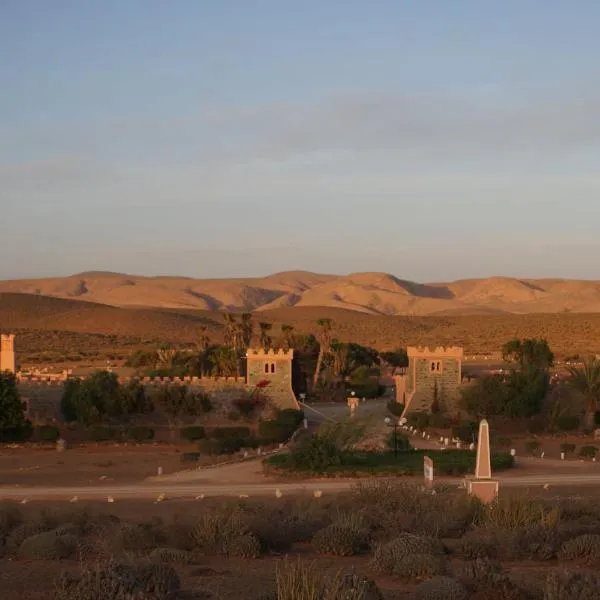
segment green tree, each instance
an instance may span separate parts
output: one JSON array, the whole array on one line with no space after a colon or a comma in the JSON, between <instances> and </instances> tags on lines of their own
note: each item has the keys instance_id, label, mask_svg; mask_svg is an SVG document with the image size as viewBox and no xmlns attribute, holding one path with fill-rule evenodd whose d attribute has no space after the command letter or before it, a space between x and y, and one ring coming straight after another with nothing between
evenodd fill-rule
<instances>
[{"instance_id":1,"label":"green tree","mask_svg":"<svg viewBox=\"0 0 600 600\"><path fill-rule=\"evenodd\" d=\"M232 376L237 374L239 362L238 361L238 356L232 348L225 346L214 346L209 349L207 360L211 367L212 374L216 376Z\"/></svg>"},{"instance_id":2,"label":"green tree","mask_svg":"<svg viewBox=\"0 0 600 600\"><path fill-rule=\"evenodd\" d=\"M172 427L178 418L197 415L202 410L198 399L195 394L191 394L186 386L178 385L165 385L159 387L155 393L154 400L157 406L162 409L167 416Z\"/></svg>"},{"instance_id":3,"label":"green tree","mask_svg":"<svg viewBox=\"0 0 600 600\"><path fill-rule=\"evenodd\" d=\"M24 411L25 407L19 396L16 377L13 373L6 371L0 373L0 439L18 439L21 433L30 428L30 424L25 417Z\"/></svg>"},{"instance_id":4,"label":"green tree","mask_svg":"<svg viewBox=\"0 0 600 600\"><path fill-rule=\"evenodd\" d=\"M289 350L295 348L296 341L294 331L294 327L288 324L281 324L281 333L283 342L282 345L284 350Z\"/></svg>"},{"instance_id":5,"label":"green tree","mask_svg":"<svg viewBox=\"0 0 600 600\"><path fill-rule=\"evenodd\" d=\"M595 416L600 400L600 360L594 358L590 358L585 360L582 367L567 367L570 375L569 386L581 394L585 402L585 424L586 428L591 429L595 426Z\"/></svg>"},{"instance_id":6,"label":"green tree","mask_svg":"<svg viewBox=\"0 0 600 600\"><path fill-rule=\"evenodd\" d=\"M379 355L381 359L391 366L401 368L408 367L409 362L407 353L404 348L399 348L392 351L381 352Z\"/></svg>"},{"instance_id":7,"label":"green tree","mask_svg":"<svg viewBox=\"0 0 600 600\"><path fill-rule=\"evenodd\" d=\"M554 365L554 355L545 339L513 339L502 346L502 358L507 362L515 364L522 370L530 369L543 370L547 370Z\"/></svg>"},{"instance_id":8,"label":"green tree","mask_svg":"<svg viewBox=\"0 0 600 600\"><path fill-rule=\"evenodd\" d=\"M243 313L241 317L241 335L243 347L245 349L249 348L252 344L253 330L254 327L251 313Z\"/></svg>"}]
</instances>

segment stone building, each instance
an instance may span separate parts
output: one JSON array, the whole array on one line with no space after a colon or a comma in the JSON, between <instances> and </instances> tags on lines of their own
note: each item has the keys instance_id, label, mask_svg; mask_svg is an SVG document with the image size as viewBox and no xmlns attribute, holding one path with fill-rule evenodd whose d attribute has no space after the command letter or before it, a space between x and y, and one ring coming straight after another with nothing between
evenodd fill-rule
<instances>
[{"instance_id":1,"label":"stone building","mask_svg":"<svg viewBox=\"0 0 600 600\"><path fill-rule=\"evenodd\" d=\"M427 347L407 347L409 364L405 374L396 377L396 401L403 403L405 407L403 415L415 412L432 412L432 409L452 413L458 411L458 402L462 385L462 371L463 349L459 347L441 347L431 350Z\"/></svg>"},{"instance_id":2,"label":"stone building","mask_svg":"<svg viewBox=\"0 0 600 600\"><path fill-rule=\"evenodd\" d=\"M7 371L15 374L15 363L14 340L15 336L12 334L0 334L0 372Z\"/></svg>"}]
</instances>

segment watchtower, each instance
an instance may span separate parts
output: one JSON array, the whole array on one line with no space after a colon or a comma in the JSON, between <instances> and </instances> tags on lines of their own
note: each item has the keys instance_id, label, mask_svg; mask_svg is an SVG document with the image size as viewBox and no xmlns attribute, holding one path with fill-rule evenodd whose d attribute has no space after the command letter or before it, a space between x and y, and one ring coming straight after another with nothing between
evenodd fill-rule
<instances>
[{"instance_id":1,"label":"watchtower","mask_svg":"<svg viewBox=\"0 0 600 600\"><path fill-rule=\"evenodd\" d=\"M419 411L430 412L434 409L449 411L456 409L460 394L460 389L462 381L462 370L463 348L452 346L454 347L438 347L432 350L427 347L407 347L409 363L406 376L406 398L405 413Z\"/></svg>"},{"instance_id":2,"label":"watchtower","mask_svg":"<svg viewBox=\"0 0 600 600\"><path fill-rule=\"evenodd\" d=\"M292 372L293 350L284 351L283 349L276 350L248 349L246 354L247 364L246 385L252 389L264 382L268 382L264 388L264 393L279 409L300 409L292 387Z\"/></svg>"},{"instance_id":3,"label":"watchtower","mask_svg":"<svg viewBox=\"0 0 600 600\"><path fill-rule=\"evenodd\" d=\"M15 361L14 342L15 336L12 334L0 334L0 372L8 371L15 374Z\"/></svg>"}]
</instances>

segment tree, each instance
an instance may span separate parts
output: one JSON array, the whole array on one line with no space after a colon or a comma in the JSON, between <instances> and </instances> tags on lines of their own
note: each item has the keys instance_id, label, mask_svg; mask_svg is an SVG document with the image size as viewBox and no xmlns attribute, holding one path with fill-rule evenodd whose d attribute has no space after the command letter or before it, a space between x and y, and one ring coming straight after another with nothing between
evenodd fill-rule
<instances>
[{"instance_id":1,"label":"tree","mask_svg":"<svg viewBox=\"0 0 600 600\"><path fill-rule=\"evenodd\" d=\"M294 348L296 340L294 332L294 327L288 324L281 324L281 330L283 342L283 349L287 351Z\"/></svg>"},{"instance_id":2,"label":"tree","mask_svg":"<svg viewBox=\"0 0 600 600\"><path fill-rule=\"evenodd\" d=\"M212 346L207 352L207 362L211 365L212 374L218 376L231 376L236 375L239 363L237 356L232 348L225 346Z\"/></svg>"},{"instance_id":3,"label":"tree","mask_svg":"<svg viewBox=\"0 0 600 600\"><path fill-rule=\"evenodd\" d=\"M271 348L272 344L272 339L269 334L269 333L272 328L272 324L265 322L260 322L259 327L260 331L259 344L265 352Z\"/></svg>"},{"instance_id":4,"label":"tree","mask_svg":"<svg viewBox=\"0 0 600 600\"><path fill-rule=\"evenodd\" d=\"M381 359L391 366L401 368L408 367L409 362L407 353L404 348L399 348L392 351L382 352L379 355Z\"/></svg>"},{"instance_id":5,"label":"tree","mask_svg":"<svg viewBox=\"0 0 600 600\"><path fill-rule=\"evenodd\" d=\"M21 400L19 394L15 375L11 372L0 372L0 439L10 439L16 437L30 427L30 424L25 417L24 409L25 405Z\"/></svg>"},{"instance_id":6,"label":"tree","mask_svg":"<svg viewBox=\"0 0 600 600\"><path fill-rule=\"evenodd\" d=\"M196 415L200 409L196 397L192 394L190 394L186 386L176 385L167 385L159 387L155 395L155 402L164 412L168 417L171 427L179 417Z\"/></svg>"},{"instance_id":7,"label":"tree","mask_svg":"<svg viewBox=\"0 0 600 600\"><path fill-rule=\"evenodd\" d=\"M586 428L591 429L595 426L595 416L600 400L600 360L593 358L585 360L582 367L567 367L570 375L569 385L583 396L585 403L585 422Z\"/></svg>"},{"instance_id":8,"label":"tree","mask_svg":"<svg viewBox=\"0 0 600 600\"><path fill-rule=\"evenodd\" d=\"M173 367L177 357L177 350L173 348L169 347L165 347L157 349L156 354L156 360L155 365L157 369L171 370Z\"/></svg>"},{"instance_id":9,"label":"tree","mask_svg":"<svg viewBox=\"0 0 600 600\"><path fill-rule=\"evenodd\" d=\"M330 352L330 347L332 339L332 320L328 318L322 318L317 321L317 323L319 330L317 334L317 338L319 345L319 351L316 365L313 377L313 388L316 388L319 378L324 357Z\"/></svg>"},{"instance_id":10,"label":"tree","mask_svg":"<svg viewBox=\"0 0 600 600\"><path fill-rule=\"evenodd\" d=\"M529 368L547 370L554 365L554 355L545 339L532 339L515 339L508 342L502 347L502 358L507 362L515 364L522 370L531 369Z\"/></svg>"},{"instance_id":11,"label":"tree","mask_svg":"<svg viewBox=\"0 0 600 600\"><path fill-rule=\"evenodd\" d=\"M253 326L252 317L251 313L243 313L241 317L241 335L243 347L246 349L252 345L253 330Z\"/></svg>"}]
</instances>

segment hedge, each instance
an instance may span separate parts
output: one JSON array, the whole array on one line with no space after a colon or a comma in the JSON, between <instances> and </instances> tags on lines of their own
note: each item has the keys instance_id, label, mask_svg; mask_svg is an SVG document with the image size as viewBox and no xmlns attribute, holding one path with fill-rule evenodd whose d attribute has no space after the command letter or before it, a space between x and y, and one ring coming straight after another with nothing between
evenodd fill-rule
<instances>
[{"instance_id":1,"label":"hedge","mask_svg":"<svg viewBox=\"0 0 600 600\"><path fill-rule=\"evenodd\" d=\"M137 441L149 441L154 439L155 432L152 428L144 426L136 426L128 429L126 433L127 438Z\"/></svg>"},{"instance_id":2,"label":"hedge","mask_svg":"<svg viewBox=\"0 0 600 600\"><path fill-rule=\"evenodd\" d=\"M254 437L241 437L237 438L229 437L228 438L218 439L206 439L198 441L198 449L201 454L212 455L232 454L239 451L244 448L257 448L260 442Z\"/></svg>"},{"instance_id":3,"label":"hedge","mask_svg":"<svg viewBox=\"0 0 600 600\"><path fill-rule=\"evenodd\" d=\"M33 433L33 428L30 422L28 420L23 427L7 429L0 431L0 442L5 443L19 443L26 442L32 437Z\"/></svg>"},{"instance_id":4,"label":"hedge","mask_svg":"<svg viewBox=\"0 0 600 600\"><path fill-rule=\"evenodd\" d=\"M180 437L185 440L190 441L195 441L206 438L206 432L204 426L190 426L180 430Z\"/></svg>"},{"instance_id":5,"label":"hedge","mask_svg":"<svg viewBox=\"0 0 600 600\"><path fill-rule=\"evenodd\" d=\"M48 425L44 425L37 428L37 436L40 441L45 442L50 442L55 443L60 437L60 431L57 427Z\"/></svg>"},{"instance_id":6,"label":"hedge","mask_svg":"<svg viewBox=\"0 0 600 600\"><path fill-rule=\"evenodd\" d=\"M107 441L115 439L117 432L114 428L102 425L98 425L90 428L89 431L90 438L94 441L100 442L103 441Z\"/></svg>"},{"instance_id":7,"label":"hedge","mask_svg":"<svg viewBox=\"0 0 600 600\"><path fill-rule=\"evenodd\" d=\"M212 439L221 439L234 438L232 439L249 438L251 435L250 428L242 426L235 426L233 427L226 427L216 428L209 431L208 437Z\"/></svg>"}]
</instances>

